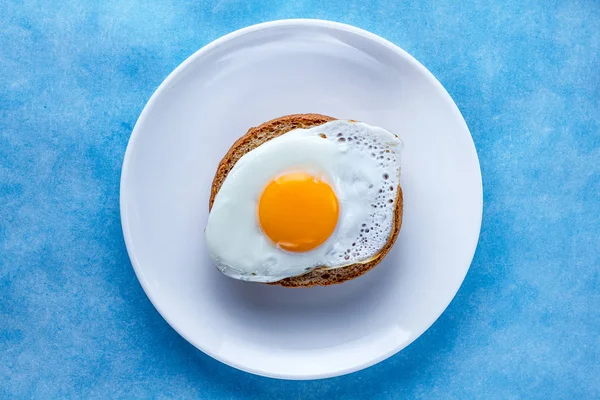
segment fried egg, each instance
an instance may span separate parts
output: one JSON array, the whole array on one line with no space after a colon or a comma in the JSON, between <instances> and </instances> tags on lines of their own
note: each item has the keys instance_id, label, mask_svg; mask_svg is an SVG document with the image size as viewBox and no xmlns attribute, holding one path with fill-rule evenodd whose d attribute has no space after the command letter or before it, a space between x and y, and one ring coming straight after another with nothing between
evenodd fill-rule
<instances>
[{"instance_id":1,"label":"fried egg","mask_svg":"<svg viewBox=\"0 0 600 400\"><path fill-rule=\"evenodd\" d=\"M285 278L302 275L316 268L334 269L357 263L366 263L375 258L385 245L393 231L395 207L400 175L401 140L389 131L355 121L335 120L309 129L296 129L270 140L241 157L227 176L214 200L205 231L208 252L216 265L224 274L237 279L260 282L275 282Z\"/></svg>"}]
</instances>

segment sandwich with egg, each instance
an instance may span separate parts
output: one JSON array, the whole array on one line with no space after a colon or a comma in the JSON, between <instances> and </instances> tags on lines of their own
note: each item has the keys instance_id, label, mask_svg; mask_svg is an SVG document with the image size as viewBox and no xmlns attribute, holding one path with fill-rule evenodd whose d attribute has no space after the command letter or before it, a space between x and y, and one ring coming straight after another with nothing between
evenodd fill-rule
<instances>
[{"instance_id":1,"label":"sandwich with egg","mask_svg":"<svg viewBox=\"0 0 600 400\"><path fill-rule=\"evenodd\" d=\"M362 275L380 263L389 251L397 238L402 222L403 199L400 184L400 157L403 143L397 136L382 128L351 120L340 120L320 114L296 114L278 118L251 129L233 144L218 166L212 185L209 207L210 211L205 231L208 251L217 268L227 276L237 279L291 287L325 286L344 282Z\"/></svg>"}]
</instances>

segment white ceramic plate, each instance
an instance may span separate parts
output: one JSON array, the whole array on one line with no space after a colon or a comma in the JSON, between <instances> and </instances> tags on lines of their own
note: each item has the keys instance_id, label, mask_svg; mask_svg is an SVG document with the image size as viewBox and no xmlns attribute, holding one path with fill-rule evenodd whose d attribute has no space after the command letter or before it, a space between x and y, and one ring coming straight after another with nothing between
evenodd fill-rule
<instances>
[{"instance_id":1,"label":"white ceramic plate","mask_svg":"<svg viewBox=\"0 0 600 400\"><path fill-rule=\"evenodd\" d=\"M398 352L420 336L440 315L457 292L471 263L479 235L482 213L482 185L478 159L470 133L458 109L443 87L421 64L397 46L373 34L344 24L315 20L283 20L252 26L224 36L192 55L161 84L144 109L132 133L124 161L121 184L121 216L126 245L137 276L154 306L175 330L203 352L231 366L257 374L278 378L305 379L332 377L365 368ZM381 265L362 277L338 286L291 289L237 281L224 276L212 265L205 249L203 231L206 221L211 183L217 164L233 142L249 128L281 115L314 112L341 118L361 120L397 133L405 143L401 182L404 192L404 221L397 243Z\"/></svg>"}]
</instances>

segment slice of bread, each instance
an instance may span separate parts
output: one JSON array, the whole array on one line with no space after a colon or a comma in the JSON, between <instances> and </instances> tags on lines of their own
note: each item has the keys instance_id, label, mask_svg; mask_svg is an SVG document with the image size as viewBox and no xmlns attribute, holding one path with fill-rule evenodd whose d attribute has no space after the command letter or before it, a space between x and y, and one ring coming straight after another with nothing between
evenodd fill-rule
<instances>
[{"instance_id":1,"label":"slice of bread","mask_svg":"<svg viewBox=\"0 0 600 400\"><path fill-rule=\"evenodd\" d=\"M250 128L247 133L235 142L219 164L213 181L209 203L209 210L211 209L216 195L227 176L235 164L243 155L271 139L297 128L310 128L336 119L328 116L317 114L296 114L285 116L268 121L257 127ZM401 227L403 211L403 199L401 189L398 185L395 213L395 220L392 232L386 244L373 259L365 263L358 263L334 269L319 268L300 276L288 278L270 284L288 287L309 287L317 285L325 286L344 282L355 278L364 274L380 263L390 250L396 239Z\"/></svg>"}]
</instances>

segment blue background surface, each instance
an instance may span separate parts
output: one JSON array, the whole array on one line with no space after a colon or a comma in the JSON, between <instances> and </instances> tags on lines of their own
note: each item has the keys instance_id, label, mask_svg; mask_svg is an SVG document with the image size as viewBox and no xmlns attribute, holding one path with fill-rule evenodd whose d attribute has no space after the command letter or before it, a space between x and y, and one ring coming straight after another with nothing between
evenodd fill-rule
<instances>
[{"instance_id":1,"label":"blue background surface","mask_svg":"<svg viewBox=\"0 0 600 400\"><path fill-rule=\"evenodd\" d=\"M213 2L189 1L0 1L0 398L198 398L215 399L288 397L294 399L327 398L600 398L600 3L596 1L424 1L362 0L263 2L228 0ZM258 22L291 17L323 18L353 24L383 36L411 53L435 74L457 102L471 130L479 153L484 183L484 215L480 243L470 271L456 298L434 326L403 352L365 371L334 379L300 382L271 380L237 371L207 357L178 336L157 313L138 284L125 249L119 219L119 181L121 164L131 130L141 110L157 86L184 59L205 44L233 30Z\"/></svg>"}]
</instances>

